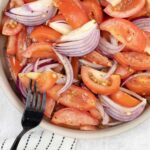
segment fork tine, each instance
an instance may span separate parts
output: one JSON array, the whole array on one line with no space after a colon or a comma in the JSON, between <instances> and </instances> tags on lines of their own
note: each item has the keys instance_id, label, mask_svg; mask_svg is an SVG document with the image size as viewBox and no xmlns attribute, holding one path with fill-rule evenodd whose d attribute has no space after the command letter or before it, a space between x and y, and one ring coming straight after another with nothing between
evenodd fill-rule
<instances>
[{"instance_id":1,"label":"fork tine","mask_svg":"<svg viewBox=\"0 0 150 150\"><path fill-rule=\"evenodd\" d=\"M31 103L32 91L32 80L30 80L30 81L27 94L26 103L26 108L29 108Z\"/></svg>"},{"instance_id":2,"label":"fork tine","mask_svg":"<svg viewBox=\"0 0 150 150\"><path fill-rule=\"evenodd\" d=\"M32 105L33 109L35 107L37 102L36 103L36 98L37 92L36 94L37 89L36 86L36 82L35 80L34 85L33 98Z\"/></svg>"},{"instance_id":3,"label":"fork tine","mask_svg":"<svg viewBox=\"0 0 150 150\"><path fill-rule=\"evenodd\" d=\"M44 112L46 103L46 93L43 93L42 99L41 112Z\"/></svg>"},{"instance_id":4,"label":"fork tine","mask_svg":"<svg viewBox=\"0 0 150 150\"><path fill-rule=\"evenodd\" d=\"M38 92L37 97L37 98L36 110L39 110L41 105L41 96L40 92Z\"/></svg>"}]
</instances>

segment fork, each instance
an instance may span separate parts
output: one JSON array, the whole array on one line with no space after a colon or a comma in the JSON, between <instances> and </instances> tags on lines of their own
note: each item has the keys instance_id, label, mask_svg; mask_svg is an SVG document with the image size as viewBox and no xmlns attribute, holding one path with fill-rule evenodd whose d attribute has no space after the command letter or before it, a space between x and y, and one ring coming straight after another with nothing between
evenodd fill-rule
<instances>
[{"instance_id":1,"label":"fork","mask_svg":"<svg viewBox=\"0 0 150 150\"><path fill-rule=\"evenodd\" d=\"M29 86L27 94L26 103L26 105L25 110L23 114L21 123L23 128L23 129L19 135L18 135L13 144L10 150L16 150L20 141L22 137L25 133L39 125L43 117L44 112L46 103L46 93L41 94L38 92L37 91L36 82L34 82L34 87L33 87L34 89L32 93L32 87L33 83L31 82L33 82L31 79Z\"/></svg>"}]
</instances>

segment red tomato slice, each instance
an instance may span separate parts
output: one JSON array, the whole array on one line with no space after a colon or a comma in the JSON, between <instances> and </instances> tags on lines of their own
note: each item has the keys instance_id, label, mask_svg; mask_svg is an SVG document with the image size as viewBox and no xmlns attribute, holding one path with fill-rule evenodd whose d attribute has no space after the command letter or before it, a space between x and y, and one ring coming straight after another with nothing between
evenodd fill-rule
<instances>
[{"instance_id":1,"label":"red tomato slice","mask_svg":"<svg viewBox=\"0 0 150 150\"><path fill-rule=\"evenodd\" d=\"M46 92L48 90L53 87L56 82L58 78L57 79L57 74L53 72L44 72L36 79L37 85L37 86L42 93Z\"/></svg>"},{"instance_id":2,"label":"red tomato slice","mask_svg":"<svg viewBox=\"0 0 150 150\"><path fill-rule=\"evenodd\" d=\"M8 55L15 55L17 51L17 36L15 35L11 36L8 37L7 50L6 50Z\"/></svg>"},{"instance_id":3,"label":"red tomato slice","mask_svg":"<svg viewBox=\"0 0 150 150\"><path fill-rule=\"evenodd\" d=\"M35 27L31 33L30 38L35 42L54 42L60 38L61 34L54 30L49 27L45 26L38 26L40 27Z\"/></svg>"},{"instance_id":4,"label":"red tomato slice","mask_svg":"<svg viewBox=\"0 0 150 150\"><path fill-rule=\"evenodd\" d=\"M74 75L74 79L78 79L79 67L79 59L76 57L72 57L71 62L73 70Z\"/></svg>"},{"instance_id":5,"label":"red tomato slice","mask_svg":"<svg viewBox=\"0 0 150 150\"><path fill-rule=\"evenodd\" d=\"M86 13L86 12L80 1L81 0L55 0L54 2L59 9L62 14L65 18L68 23L69 24L74 28L78 28L80 27L89 21L88 16Z\"/></svg>"},{"instance_id":6,"label":"red tomato slice","mask_svg":"<svg viewBox=\"0 0 150 150\"><path fill-rule=\"evenodd\" d=\"M37 0L22 0L25 2L23 3L28 3L36 1Z\"/></svg>"},{"instance_id":7,"label":"red tomato slice","mask_svg":"<svg viewBox=\"0 0 150 150\"><path fill-rule=\"evenodd\" d=\"M129 95L128 94L121 91L119 91L114 94L110 96L113 101L123 106L128 107L132 107L136 106L141 102L139 100Z\"/></svg>"},{"instance_id":8,"label":"red tomato slice","mask_svg":"<svg viewBox=\"0 0 150 150\"><path fill-rule=\"evenodd\" d=\"M2 34L5 35L9 36L18 34L22 29L23 27L23 25L19 24L21 23L18 23L15 21L11 19L7 19L5 23L4 24L2 31Z\"/></svg>"},{"instance_id":9,"label":"red tomato slice","mask_svg":"<svg viewBox=\"0 0 150 150\"><path fill-rule=\"evenodd\" d=\"M150 56L144 53L132 52L122 52L115 54L114 57L118 63L124 66L128 66L132 68L132 69L139 70L149 70L150 68Z\"/></svg>"},{"instance_id":10,"label":"red tomato slice","mask_svg":"<svg viewBox=\"0 0 150 150\"><path fill-rule=\"evenodd\" d=\"M82 3L85 8L86 11L90 19L95 19L97 22L98 23L100 24L102 22L103 18L103 14L101 6L99 1L97 0L83 0Z\"/></svg>"},{"instance_id":11,"label":"red tomato slice","mask_svg":"<svg viewBox=\"0 0 150 150\"><path fill-rule=\"evenodd\" d=\"M94 108L90 110L89 111L91 115L92 116L97 119L100 120L101 120L102 116L101 118L101 113L95 108Z\"/></svg>"},{"instance_id":12,"label":"red tomato slice","mask_svg":"<svg viewBox=\"0 0 150 150\"><path fill-rule=\"evenodd\" d=\"M65 20L65 17L61 14L57 14L57 15L50 19L50 23L51 22L62 20Z\"/></svg>"},{"instance_id":13,"label":"red tomato slice","mask_svg":"<svg viewBox=\"0 0 150 150\"><path fill-rule=\"evenodd\" d=\"M100 29L103 30L110 32L117 40L124 44L129 48L135 51L142 52L143 52L146 46L146 38L142 30L139 29L139 28L129 21L124 19L114 18L113 19L109 19L105 21L100 25Z\"/></svg>"},{"instance_id":14,"label":"red tomato slice","mask_svg":"<svg viewBox=\"0 0 150 150\"><path fill-rule=\"evenodd\" d=\"M9 56L11 57L8 57L8 61L10 66L11 74L14 80L16 80L19 72L20 72L22 68L19 61L13 56Z\"/></svg>"},{"instance_id":15,"label":"red tomato slice","mask_svg":"<svg viewBox=\"0 0 150 150\"><path fill-rule=\"evenodd\" d=\"M118 65L117 70L116 68L115 74L116 74L120 75L121 79L126 79L127 78L135 72L135 70L129 67Z\"/></svg>"},{"instance_id":16,"label":"red tomato slice","mask_svg":"<svg viewBox=\"0 0 150 150\"><path fill-rule=\"evenodd\" d=\"M146 47L144 51L149 54L150 54L150 32L144 32L146 37Z\"/></svg>"},{"instance_id":17,"label":"red tomato slice","mask_svg":"<svg viewBox=\"0 0 150 150\"><path fill-rule=\"evenodd\" d=\"M45 112L44 113L46 117L51 118L51 116L54 110L55 105L55 101L52 99L48 97L47 96L46 103Z\"/></svg>"},{"instance_id":18,"label":"red tomato slice","mask_svg":"<svg viewBox=\"0 0 150 150\"><path fill-rule=\"evenodd\" d=\"M71 127L75 127L79 128L80 126L89 125L94 125L94 126L99 124L99 121L91 116L88 112L82 111L76 110L78 109L70 108L66 108L62 109L54 113L53 117L51 121L52 121L52 123L59 125L69 126Z\"/></svg>"},{"instance_id":19,"label":"red tomato slice","mask_svg":"<svg viewBox=\"0 0 150 150\"><path fill-rule=\"evenodd\" d=\"M103 79L103 77L106 73L98 71L94 69L88 67L82 66L81 71L81 76L84 83L88 88L96 94L98 94L109 95L114 93L119 90L120 84L120 76L118 75L113 75L107 80Z\"/></svg>"},{"instance_id":20,"label":"red tomato slice","mask_svg":"<svg viewBox=\"0 0 150 150\"><path fill-rule=\"evenodd\" d=\"M56 85L48 91L47 92L48 96L57 101L61 104L68 107L75 108L82 110L89 110L96 107L96 100L97 100L95 96L89 91L73 85L65 92L64 92L59 98L57 94L59 90L64 86L62 85Z\"/></svg>"},{"instance_id":21,"label":"red tomato slice","mask_svg":"<svg viewBox=\"0 0 150 150\"><path fill-rule=\"evenodd\" d=\"M26 58L32 58L30 57L35 58L54 58L52 59L57 60L57 56L56 55L53 51L52 49L52 45L49 43L43 42L39 42L41 43L34 43L29 46L26 51L24 51L22 55Z\"/></svg>"},{"instance_id":22,"label":"red tomato slice","mask_svg":"<svg viewBox=\"0 0 150 150\"><path fill-rule=\"evenodd\" d=\"M128 88L129 89L141 95L149 95L150 93L150 85L149 87L150 83L150 77L146 76L140 76L136 77L132 79L128 82L127 81L126 85Z\"/></svg>"},{"instance_id":23,"label":"red tomato slice","mask_svg":"<svg viewBox=\"0 0 150 150\"><path fill-rule=\"evenodd\" d=\"M27 42L26 44L27 38L27 32L25 28L23 29L22 30L18 35L17 47L17 51L16 55L17 59L21 62L23 59L22 52L26 50L27 46Z\"/></svg>"},{"instance_id":24,"label":"red tomato slice","mask_svg":"<svg viewBox=\"0 0 150 150\"><path fill-rule=\"evenodd\" d=\"M80 130L87 131L93 131L97 130L97 127L96 126L88 125L84 125L86 126L82 126L81 125Z\"/></svg>"},{"instance_id":25,"label":"red tomato slice","mask_svg":"<svg viewBox=\"0 0 150 150\"><path fill-rule=\"evenodd\" d=\"M83 59L84 59L93 63L101 65L108 67L110 67L112 64L110 60L106 57L102 55L96 51L94 51L90 53L84 56L83 55Z\"/></svg>"},{"instance_id":26,"label":"red tomato slice","mask_svg":"<svg viewBox=\"0 0 150 150\"><path fill-rule=\"evenodd\" d=\"M53 87L57 80L57 74L53 72L46 72L38 73L32 72L30 73L21 73L19 74L19 78L23 85L27 88L29 85L30 79L34 80L35 82L36 80L36 84L38 89L41 93L43 93L47 91L51 88Z\"/></svg>"},{"instance_id":27,"label":"red tomato slice","mask_svg":"<svg viewBox=\"0 0 150 150\"><path fill-rule=\"evenodd\" d=\"M12 8L22 6L24 4L24 0L11 0L9 5L11 5L8 7Z\"/></svg>"},{"instance_id":28,"label":"red tomato slice","mask_svg":"<svg viewBox=\"0 0 150 150\"><path fill-rule=\"evenodd\" d=\"M145 5L145 0L122 0L119 4L113 7L110 3L104 10L108 15L113 17L120 18L126 18L136 14L140 12Z\"/></svg>"}]
</instances>

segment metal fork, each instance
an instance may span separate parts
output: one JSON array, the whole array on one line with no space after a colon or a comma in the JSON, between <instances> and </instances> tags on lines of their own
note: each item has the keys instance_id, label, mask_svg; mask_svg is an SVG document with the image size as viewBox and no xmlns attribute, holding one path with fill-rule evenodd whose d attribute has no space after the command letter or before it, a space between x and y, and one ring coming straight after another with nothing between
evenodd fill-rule
<instances>
[{"instance_id":1,"label":"metal fork","mask_svg":"<svg viewBox=\"0 0 150 150\"><path fill-rule=\"evenodd\" d=\"M19 135L17 137L12 146L10 150L16 150L21 139L24 134L33 128L39 125L43 117L44 112L46 103L46 93L42 94L41 95L38 91L37 93L36 82L33 83L32 79L30 82L30 84L28 90L26 101L26 105L25 110L22 117L22 121L21 121L23 129ZM34 88L33 93L32 91L32 87ZM34 83L34 87L32 86Z\"/></svg>"}]
</instances>

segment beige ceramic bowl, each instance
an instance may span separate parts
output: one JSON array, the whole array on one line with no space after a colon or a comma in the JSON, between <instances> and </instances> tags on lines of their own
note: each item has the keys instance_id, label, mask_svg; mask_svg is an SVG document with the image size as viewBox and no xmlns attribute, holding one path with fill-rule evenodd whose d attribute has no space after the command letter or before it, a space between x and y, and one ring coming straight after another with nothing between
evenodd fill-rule
<instances>
[{"instance_id":1,"label":"beige ceramic bowl","mask_svg":"<svg viewBox=\"0 0 150 150\"><path fill-rule=\"evenodd\" d=\"M150 109L146 109L146 111L137 119L131 122L127 123L114 127L109 128L107 129L103 129L95 131L84 131L74 130L56 126L51 124L48 122L44 120L42 121L40 125L42 128L52 132L58 133L58 134L70 137L77 138L82 138L86 139L95 138L99 138L111 136L124 132L138 125L149 118L150 116ZM10 84L10 81L8 81L7 77L6 77L4 69L8 69L7 67L2 65L2 61L3 59L4 58L0 57L0 86L3 90L9 101L22 113L24 109L23 105L20 100L15 93L13 89ZM8 1L9 0L0 0L0 21L1 23L1 18L2 12L6 5ZM0 53L2 57L2 52L4 48L6 39L5 41L1 35L0 40Z\"/></svg>"}]
</instances>

